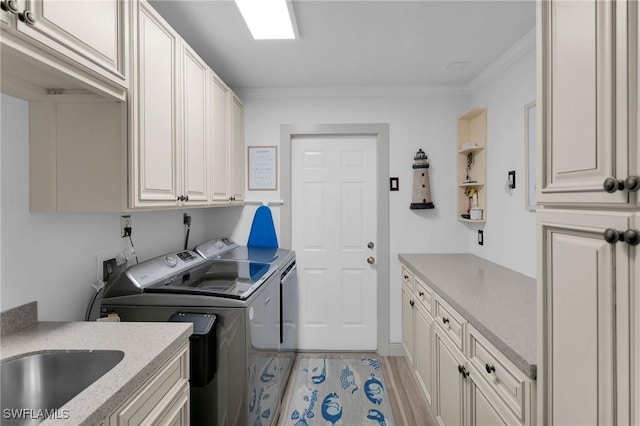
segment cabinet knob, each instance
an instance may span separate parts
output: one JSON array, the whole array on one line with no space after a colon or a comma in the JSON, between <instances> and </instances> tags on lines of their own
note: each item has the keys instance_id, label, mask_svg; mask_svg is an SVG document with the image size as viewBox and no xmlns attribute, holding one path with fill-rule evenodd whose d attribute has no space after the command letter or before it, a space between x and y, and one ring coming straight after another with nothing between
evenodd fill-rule
<instances>
[{"instance_id":1,"label":"cabinet knob","mask_svg":"<svg viewBox=\"0 0 640 426\"><path fill-rule=\"evenodd\" d=\"M424 292L420 291L418 293L420 297L423 297L424 296Z\"/></svg>"},{"instance_id":2,"label":"cabinet knob","mask_svg":"<svg viewBox=\"0 0 640 426\"><path fill-rule=\"evenodd\" d=\"M0 9L15 14L17 14L19 9L15 0L2 0L0 3Z\"/></svg>"},{"instance_id":3,"label":"cabinet knob","mask_svg":"<svg viewBox=\"0 0 640 426\"><path fill-rule=\"evenodd\" d=\"M186 198L182 195L181 195L176 198L180 201L184 201L185 199Z\"/></svg>"},{"instance_id":4,"label":"cabinet knob","mask_svg":"<svg viewBox=\"0 0 640 426\"><path fill-rule=\"evenodd\" d=\"M462 365L458 365L458 372L466 379L470 374L468 370L463 366Z\"/></svg>"},{"instance_id":5,"label":"cabinet knob","mask_svg":"<svg viewBox=\"0 0 640 426\"><path fill-rule=\"evenodd\" d=\"M623 238L626 243L632 246L637 246L640 242L640 236L639 232L633 229L628 229L630 230L626 230L623 234Z\"/></svg>"},{"instance_id":6,"label":"cabinet knob","mask_svg":"<svg viewBox=\"0 0 640 426\"><path fill-rule=\"evenodd\" d=\"M487 364L485 364L485 367L488 374L495 373L495 366Z\"/></svg>"},{"instance_id":7,"label":"cabinet knob","mask_svg":"<svg viewBox=\"0 0 640 426\"><path fill-rule=\"evenodd\" d=\"M187 195L183 197L184 199L184 201L189 201L189 196Z\"/></svg>"},{"instance_id":8,"label":"cabinet knob","mask_svg":"<svg viewBox=\"0 0 640 426\"><path fill-rule=\"evenodd\" d=\"M36 21L34 17L32 12L30 10L26 10L23 12L18 14L18 19L28 25L35 25Z\"/></svg>"},{"instance_id":9,"label":"cabinet knob","mask_svg":"<svg viewBox=\"0 0 640 426\"><path fill-rule=\"evenodd\" d=\"M604 180L603 187L605 191L609 193L613 193L619 190L623 190L625 187L625 181L616 179L612 177L609 177Z\"/></svg>"},{"instance_id":10,"label":"cabinet knob","mask_svg":"<svg viewBox=\"0 0 640 426\"><path fill-rule=\"evenodd\" d=\"M410 277L408 275L404 275L404 279L406 280Z\"/></svg>"},{"instance_id":11,"label":"cabinet knob","mask_svg":"<svg viewBox=\"0 0 640 426\"><path fill-rule=\"evenodd\" d=\"M636 176L630 176L625 180L624 184L627 190L631 192L637 192L640 188L640 177Z\"/></svg>"},{"instance_id":12,"label":"cabinet knob","mask_svg":"<svg viewBox=\"0 0 640 426\"><path fill-rule=\"evenodd\" d=\"M412 308L414 307L415 303L413 300L410 300L409 302Z\"/></svg>"},{"instance_id":13,"label":"cabinet knob","mask_svg":"<svg viewBox=\"0 0 640 426\"><path fill-rule=\"evenodd\" d=\"M605 230L604 235L604 240L609 243L611 244L615 244L619 241L623 241L624 239L623 234L614 229L609 228Z\"/></svg>"},{"instance_id":14,"label":"cabinet knob","mask_svg":"<svg viewBox=\"0 0 640 426\"><path fill-rule=\"evenodd\" d=\"M443 317L442 320L443 324L448 324L450 321L447 317Z\"/></svg>"}]
</instances>

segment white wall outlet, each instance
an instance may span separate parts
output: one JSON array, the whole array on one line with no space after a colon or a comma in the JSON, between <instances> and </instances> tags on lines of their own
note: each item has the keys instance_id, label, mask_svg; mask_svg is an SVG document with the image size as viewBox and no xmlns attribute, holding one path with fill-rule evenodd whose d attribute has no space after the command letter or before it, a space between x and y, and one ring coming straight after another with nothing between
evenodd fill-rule
<instances>
[{"instance_id":1,"label":"white wall outlet","mask_svg":"<svg viewBox=\"0 0 640 426\"><path fill-rule=\"evenodd\" d=\"M124 215L122 216L121 217L121 237L128 237L129 235L130 234L125 231L125 228L132 228L132 224L131 217L130 215Z\"/></svg>"}]
</instances>

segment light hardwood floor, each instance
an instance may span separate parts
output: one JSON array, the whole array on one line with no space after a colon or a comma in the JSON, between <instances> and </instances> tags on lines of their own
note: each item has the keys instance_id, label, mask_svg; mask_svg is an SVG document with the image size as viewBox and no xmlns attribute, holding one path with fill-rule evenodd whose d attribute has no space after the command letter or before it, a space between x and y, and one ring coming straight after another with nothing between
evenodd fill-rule
<instances>
[{"instance_id":1,"label":"light hardwood floor","mask_svg":"<svg viewBox=\"0 0 640 426\"><path fill-rule=\"evenodd\" d=\"M295 378L295 372L298 368L300 358L311 358L320 357L350 359L348 358L374 357L380 359L382 367L384 378L390 398L394 418L396 426L435 426L436 422L434 417L413 375L405 357L381 357L374 353L298 353L283 399L278 426L284 426L286 419L284 413L288 413L287 404L293 387L292 383ZM355 425L344 425L348 426L357 426Z\"/></svg>"}]
</instances>

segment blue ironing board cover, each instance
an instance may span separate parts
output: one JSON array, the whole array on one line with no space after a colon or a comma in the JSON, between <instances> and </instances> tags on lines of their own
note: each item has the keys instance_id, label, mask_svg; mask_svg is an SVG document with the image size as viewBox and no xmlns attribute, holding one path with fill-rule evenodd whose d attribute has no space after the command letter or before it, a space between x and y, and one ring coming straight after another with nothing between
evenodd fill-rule
<instances>
[{"instance_id":1,"label":"blue ironing board cover","mask_svg":"<svg viewBox=\"0 0 640 426\"><path fill-rule=\"evenodd\" d=\"M253 220L247 244L248 247L273 248L278 248L278 242L272 215L270 208L266 206L260 206L256 211Z\"/></svg>"}]
</instances>

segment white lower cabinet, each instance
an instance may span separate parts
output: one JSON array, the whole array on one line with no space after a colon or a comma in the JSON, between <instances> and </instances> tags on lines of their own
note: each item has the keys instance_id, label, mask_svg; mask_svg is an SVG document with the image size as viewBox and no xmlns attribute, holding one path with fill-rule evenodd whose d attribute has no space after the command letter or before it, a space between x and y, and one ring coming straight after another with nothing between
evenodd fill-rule
<instances>
[{"instance_id":1,"label":"white lower cabinet","mask_svg":"<svg viewBox=\"0 0 640 426\"><path fill-rule=\"evenodd\" d=\"M410 366L414 366L414 309L415 303L412 292L410 290L403 286L402 291L402 324L403 346L406 357Z\"/></svg>"},{"instance_id":2,"label":"white lower cabinet","mask_svg":"<svg viewBox=\"0 0 640 426\"><path fill-rule=\"evenodd\" d=\"M402 265L402 305L403 347L418 384L431 408L437 423L442 426L492 426L501 425L532 426L536 424L536 381L529 378L522 372L450 305L431 289L429 285Z\"/></svg>"},{"instance_id":3,"label":"white lower cabinet","mask_svg":"<svg viewBox=\"0 0 640 426\"><path fill-rule=\"evenodd\" d=\"M418 383L424 394L428 402L431 403L432 386L433 338L433 327L434 321L430 314L419 305L414 311L414 335L415 339L414 344L415 349L414 366L414 370Z\"/></svg>"},{"instance_id":4,"label":"white lower cabinet","mask_svg":"<svg viewBox=\"0 0 640 426\"><path fill-rule=\"evenodd\" d=\"M434 329L434 372L433 412L439 425L464 425L465 380L462 374L465 362L463 354L452 344L442 329L438 325Z\"/></svg>"},{"instance_id":5,"label":"white lower cabinet","mask_svg":"<svg viewBox=\"0 0 640 426\"><path fill-rule=\"evenodd\" d=\"M557 211L543 211L538 213L538 245L542 261L538 281L540 310L538 314L540 339L539 380L541 388L540 421L547 425L588 424L631 424L630 377L635 366L630 363L630 333L634 327L630 321L634 306L630 301L634 292L630 277L631 255L638 249L623 241L618 241L619 233L631 231L632 213L617 212Z\"/></svg>"},{"instance_id":6,"label":"white lower cabinet","mask_svg":"<svg viewBox=\"0 0 640 426\"><path fill-rule=\"evenodd\" d=\"M190 422L189 358L189 347L187 343L131 396L116 409L104 422L105 426L143 425L166 426L188 426Z\"/></svg>"}]
</instances>

